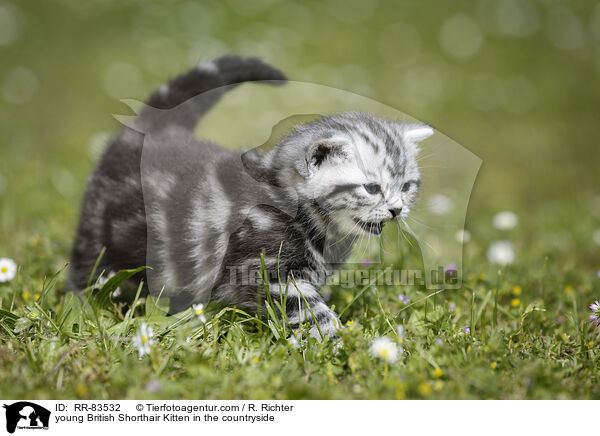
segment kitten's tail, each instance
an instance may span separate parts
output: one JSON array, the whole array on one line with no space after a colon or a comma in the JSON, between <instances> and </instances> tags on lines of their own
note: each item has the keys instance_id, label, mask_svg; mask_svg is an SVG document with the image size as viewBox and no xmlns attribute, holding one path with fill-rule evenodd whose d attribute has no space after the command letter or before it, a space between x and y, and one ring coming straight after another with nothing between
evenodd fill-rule
<instances>
[{"instance_id":1,"label":"kitten's tail","mask_svg":"<svg viewBox=\"0 0 600 436\"><path fill-rule=\"evenodd\" d=\"M256 58L233 56L224 56L214 61L201 63L193 69L170 80L168 84L161 87L151 95L147 103L148 107L139 114L135 124L139 123L142 130L170 125L176 125L192 131L200 118L219 100L222 95L236 85L244 82L259 81L275 85L283 84L287 78L282 72Z\"/></svg>"}]
</instances>

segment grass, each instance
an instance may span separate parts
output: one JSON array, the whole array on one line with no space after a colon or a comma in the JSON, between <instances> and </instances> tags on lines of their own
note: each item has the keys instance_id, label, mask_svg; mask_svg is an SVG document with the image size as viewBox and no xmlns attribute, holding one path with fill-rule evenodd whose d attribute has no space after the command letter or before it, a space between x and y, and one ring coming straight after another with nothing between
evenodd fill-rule
<instances>
[{"instance_id":1,"label":"grass","mask_svg":"<svg viewBox=\"0 0 600 436\"><path fill-rule=\"evenodd\" d=\"M589 321L588 304L600 293L598 277L556 265L550 252L526 264L517 263L499 273L487 261L469 262L462 289L436 292L409 286L376 286L369 283L353 289L331 286L331 303L342 315L341 345L336 347L330 340L318 341L299 332L298 348L288 340L290 330L275 315L277 308L267 301L267 318L262 320L234 308L208 308L208 321L204 323L190 310L167 317L167 301L155 297L139 298L128 308L112 302L110 295L133 271L122 271L101 286L92 284L84 298L58 292L64 269L43 279L27 272L48 268L42 264L25 264L13 281L0 287L2 310L0 314L0 396L18 398L319 398L399 398L600 398L599 377L600 333ZM389 365L368 353L374 337L387 336L404 349L398 361ZM154 329L152 351L141 358L132 340L142 322ZM406 305L398 300L399 292L408 295L412 301ZM44 241L34 240L31 250L40 249ZM395 329L402 324L406 337L400 338ZM40 289L36 295L29 289Z\"/></svg>"},{"instance_id":2,"label":"grass","mask_svg":"<svg viewBox=\"0 0 600 436\"><path fill-rule=\"evenodd\" d=\"M4 398L456 398L600 398L600 330L590 324L588 305L600 297L600 255L591 235L600 227L597 172L600 135L597 126L598 64L597 0L568 5L551 2L515 2L509 11L524 14L510 26L497 20L506 14L487 1L422 3L380 0L358 17L337 2L270 2L208 1L195 8L189 1L171 0L154 4L57 0L53 2L12 2L18 21L16 41L2 47L0 117L0 257L12 257L20 266L15 279L0 285L0 396ZM64 292L65 270L85 183L97 156L99 138L121 127L110 115L128 113L119 98L139 98L200 59L225 53L258 55L284 70L294 80L320 83L368 96L430 123L484 160L471 197L466 225L473 236L463 249L463 288L438 293L412 286L330 286L331 301L347 326L340 334L344 346L310 340L294 349L276 316L262 321L231 308L209 308L205 326L190 311L165 317L165 301L139 298L131 310L124 310L106 297L124 274L103 285L97 297L82 300ZM481 48L469 58L455 58L439 41L447 20L457 16L469 18L481 34ZM6 99L6 78L24 66L38 79L29 100L17 104ZM397 363L388 365L368 353L374 337L385 336L398 343L395 329L404 325L403 353ZM515 245L516 260L500 274L485 256L492 241L507 239ZM155 330L153 352L140 359L132 340L143 321ZM492 227L492 215L506 208L519 214L519 226L506 233ZM401 244L386 261L397 268L418 262L419 254ZM570 50L558 47L556 41L564 32L551 23L581 29L580 44ZM245 137L248 121L239 116L239 129L212 128ZM517 35L513 31L528 23L534 27ZM400 303L397 294L409 295L411 304Z\"/></svg>"}]
</instances>

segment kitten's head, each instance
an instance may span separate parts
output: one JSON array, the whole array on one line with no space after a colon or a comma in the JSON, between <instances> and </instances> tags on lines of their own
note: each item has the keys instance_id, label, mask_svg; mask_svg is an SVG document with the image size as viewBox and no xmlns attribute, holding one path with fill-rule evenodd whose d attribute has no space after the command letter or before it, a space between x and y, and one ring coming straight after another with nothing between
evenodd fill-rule
<instances>
[{"instance_id":1,"label":"kitten's head","mask_svg":"<svg viewBox=\"0 0 600 436\"><path fill-rule=\"evenodd\" d=\"M418 142L433 134L433 128L423 124L405 124L360 113L339 113L297 127L277 145L265 158L261 164L270 169L278 184L291 195L297 196L299 202L317 208L331 230L341 235L354 234L380 234L385 223L390 220L406 217L415 203L421 180L417 162Z\"/></svg>"}]
</instances>

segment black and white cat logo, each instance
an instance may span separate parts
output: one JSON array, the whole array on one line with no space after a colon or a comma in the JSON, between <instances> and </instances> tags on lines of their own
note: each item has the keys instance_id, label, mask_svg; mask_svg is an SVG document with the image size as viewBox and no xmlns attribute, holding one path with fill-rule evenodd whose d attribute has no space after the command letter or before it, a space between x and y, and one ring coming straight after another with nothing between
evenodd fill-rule
<instances>
[{"instance_id":1,"label":"black and white cat logo","mask_svg":"<svg viewBox=\"0 0 600 436\"><path fill-rule=\"evenodd\" d=\"M14 433L16 429L42 429L47 430L49 425L50 416L51 412L43 407L31 402L21 401L23 402L17 402L10 405L2 405L6 410L6 429L10 434Z\"/></svg>"}]
</instances>

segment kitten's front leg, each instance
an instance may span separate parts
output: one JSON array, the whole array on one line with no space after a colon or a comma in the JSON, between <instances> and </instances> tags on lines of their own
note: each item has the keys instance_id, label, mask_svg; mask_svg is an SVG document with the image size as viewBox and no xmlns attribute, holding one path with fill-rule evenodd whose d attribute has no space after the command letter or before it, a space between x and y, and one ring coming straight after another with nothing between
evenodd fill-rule
<instances>
[{"instance_id":1,"label":"kitten's front leg","mask_svg":"<svg viewBox=\"0 0 600 436\"><path fill-rule=\"evenodd\" d=\"M320 340L327 337L335 337L337 332L341 326L341 324L336 313L329 308L318 291L315 285L305 280L297 280L289 283L287 291L287 296L285 296L285 289L281 289L280 302L285 299L286 313L291 329L298 329L302 323L308 322L311 326L309 331L310 335ZM278 289L279 285L274 285L270 289Z\"/></svg>"}]
</instances>

